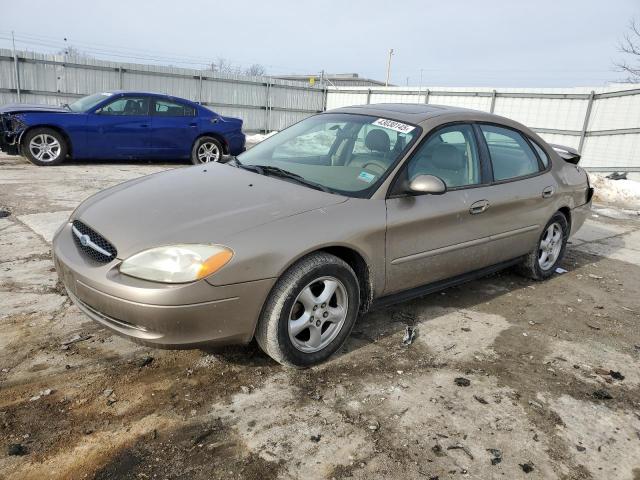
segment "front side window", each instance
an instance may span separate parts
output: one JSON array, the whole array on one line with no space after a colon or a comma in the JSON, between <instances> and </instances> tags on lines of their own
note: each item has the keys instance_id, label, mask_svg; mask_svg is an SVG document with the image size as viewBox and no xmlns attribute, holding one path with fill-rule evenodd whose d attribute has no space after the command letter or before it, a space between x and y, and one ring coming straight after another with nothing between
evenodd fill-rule
<instances>
[{"instance_id":1,"label":"front side window","mask_svg":"<svg viewBox=\"0 0 640 480\"><path fill-rule=\"evenodd\" d=\"M479 184L481 180L481 172L478 152L473 130L470 125L453 125L437 131L426 140L411 159L408 165L408 176L409 181L419 175L432 175L441 178L449 189Z\"/></svg>"},{"instance_id":2,"label":"front side window","mask_svg":"<svg viewBox=\"0 0 640 480\"><path fill-rule=\"evenodd\" d=\"M421 133L420 127L392 120L363 115L334 113L317 115L308 118L265 140L238 157L243 166L268 175L276 175L274 168L295 174L305 181L333 192L350 196L365 197L373 192L395 164L403 157L409 147Z\"/></svg>"},{"instance_id":3,"label":"front side window","mask_svg":"<svg viewBox=\"0 0 640 480\"><path fill-rule=\"evenodd\" d=\"M494 180L498 181L530 175L539 172L540 168L535 154L523 136L514 130L490 125L482 125L480 126L488 147L493 168Z\"/></svg>"},{"instance_id":4,"label":"front side window","mask_svg":"<svg viewBox=\"0 0 640 480\"><path fill-rule=\"evenodd\" d=\"M149 115L149 97L122 97L106 105L99 109L96 113L103 115L126 116L132 116Z\"/></svg>"},{"instance_id":5,"label":"front side window","mask_svg":"<svg viewBox=\"0 0 640 480\"><path fill-rule=\"evenodd\" d=\"M163 116L195 116L195 109L190 106L175 102L171 102L166 100L156 100L154 103L154 115Z\"/></svg>"}]
</instances>

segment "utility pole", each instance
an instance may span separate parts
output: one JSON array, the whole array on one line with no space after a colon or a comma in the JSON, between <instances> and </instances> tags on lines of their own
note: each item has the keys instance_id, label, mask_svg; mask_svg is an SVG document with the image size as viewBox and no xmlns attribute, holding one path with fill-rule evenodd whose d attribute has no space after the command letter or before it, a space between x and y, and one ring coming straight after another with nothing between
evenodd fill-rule
<instances>
[{"instance_id":1,"label":"utility pole","mask_svg":"<svg viewBox=\"0 0 640 480\"><path fill-rule=\"evenodd\" d=\"M16 88L17 98L18 102L21 102L21 96L20 79L19 72L18 61L15 44L15 40L14 31L11 32L12 40L13 51L14 63L14 72Z\"/></svg>"},{"instance_id":2,"label":"utility pole","mask_svg":"<svg viewBox=\"0 0 640 480\"><path fill-rule=\"evenodd\" d=\"M388 56L387 69L385 86L388 86L389 84L390 74L391 62L391 58L394 52L394 49L389 49Z\"/></svg>"}]
</instances>

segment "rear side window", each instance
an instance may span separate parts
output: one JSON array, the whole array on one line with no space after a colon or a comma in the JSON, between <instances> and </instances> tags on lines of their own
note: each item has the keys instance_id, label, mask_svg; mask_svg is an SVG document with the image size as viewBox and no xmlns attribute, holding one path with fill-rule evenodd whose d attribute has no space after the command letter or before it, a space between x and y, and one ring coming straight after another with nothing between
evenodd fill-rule
<instances>
[{"instance_id":1,"label":"rear side window","mask_svg":"<svg viewBox=\"0 0 640 480\"><path fill-rule=\"evenodd\" d=\"M546 169L549 165L549 158L545 151L534 141L530 141L543 164L545 168Z\"/></svg>"},{"instance_id":2,"label":"rear side window","mask_svg":"<svg viewBox=\"0 0 640 480\"><path fill-rule=\"evenodd\" d=\"M539 163L535 154L523 136L516 131L505 128L489 125L480 125L482 131L488 147L491 159L493 169L494 179L498 181L530 175L540 171Z\"/></svg>"},{"instance_id":3,"label":"rear side window","mask_svg":"<svg viewBox=\"0 0 640 480\"><path fill-rule=\"evenodd\" d=\"M186 105L180 103L163 100L156 100L154 103L154 115L163 116L195 116L195 110L193 107Z\"/></svg>"}]
</instances>

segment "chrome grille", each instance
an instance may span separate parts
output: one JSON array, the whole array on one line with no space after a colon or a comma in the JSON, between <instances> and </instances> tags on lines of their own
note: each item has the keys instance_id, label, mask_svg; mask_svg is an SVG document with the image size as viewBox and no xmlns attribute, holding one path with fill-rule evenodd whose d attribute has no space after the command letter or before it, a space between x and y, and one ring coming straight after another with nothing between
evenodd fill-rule
<instances>
[{"instance_id":1,"label":"chrome grille","mask_svg":"<svg viewBox=\"0 0 640 480\"><path fill-rule=\"evenodd\" d=\"M115 259L117 255L117 250L112 244L101 235L81 221L74 220L72 224L72 236L77 247L84 253L93 260L100 263L107 263Z\"/></svg>"}]
</instances>

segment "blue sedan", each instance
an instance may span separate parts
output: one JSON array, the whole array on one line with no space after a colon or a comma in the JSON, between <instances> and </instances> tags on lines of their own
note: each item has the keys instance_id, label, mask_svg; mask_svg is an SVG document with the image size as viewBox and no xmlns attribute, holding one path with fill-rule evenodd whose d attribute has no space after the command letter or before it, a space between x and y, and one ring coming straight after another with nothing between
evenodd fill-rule
<instances>
[{"instance_id":1,"label":"blue sedan","mask_svg":"<svg viewBox=\"0 0 640 480\"><path fill-rule=\"evenodd\" d=\"M245 150L245 137L241 129L243 123L241 119L222 116L200 105L181 98L144 92L114 91L86 96L68 105L61 106L14 104L0 107L0 149L9 154L23 155L36 165L56 165L68 157L76 159L138 159L145 158L168 159L190 159L195 164L218 161L226 154L236 155Z\"/></svg>"}]
</instances>

